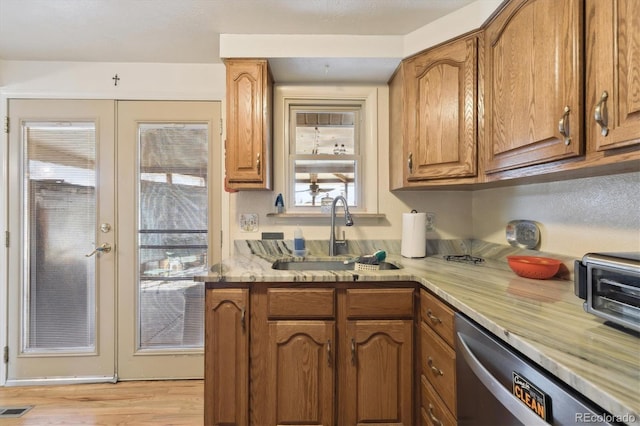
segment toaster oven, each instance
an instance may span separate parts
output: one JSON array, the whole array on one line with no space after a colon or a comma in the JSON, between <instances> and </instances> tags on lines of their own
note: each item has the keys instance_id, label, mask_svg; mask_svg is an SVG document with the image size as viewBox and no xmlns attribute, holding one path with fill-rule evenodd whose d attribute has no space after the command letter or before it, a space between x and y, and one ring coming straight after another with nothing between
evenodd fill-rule
<instances>
[{"instance_id":1,"label":"toaster oven","mask_svg":"<svg viewBox=\"0 0 640 426\"><path fill-rule=\"evenodd\" d=\"M640 333L640 251L631 253L588 253L580 260L575 260L574 273L575 295L585 300L583 305L586 312L593 314L615 324L635 331Z\"/></svg>"}]
</instances>

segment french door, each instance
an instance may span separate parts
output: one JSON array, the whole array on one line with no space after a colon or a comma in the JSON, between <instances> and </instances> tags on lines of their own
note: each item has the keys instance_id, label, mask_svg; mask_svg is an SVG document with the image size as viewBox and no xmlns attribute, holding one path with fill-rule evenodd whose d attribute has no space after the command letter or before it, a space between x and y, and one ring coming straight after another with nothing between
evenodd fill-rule
<instances>
[{"instance_id":1,"label":"french door","mask_svg":"<svg viewBox=\"0 0 640 426\"><path fill-rule=\"evenodd\" d=\"M204 282L194 283L193 276L206 274L208 265L220 256L219 232L208 232L209 229L220 229L220 216L208 200L219 199L220 183L219 163L220 141L220 102L178 102L128 101L118 103L118 216L120 249L118 255L118 376L124 379L202 378L204 373Z\"/></svg>"},{"instance_id":2,"label":"french door","mask_svg":"<svg viewBox=\"0 0 640 426\"><path fill-rule=\"evenodd\" d=\"M133 379L194 378L203 376L204 284L193 282L193 276L206 273L207 266L220 258L220 236L209 229L220 229L220 217L210 207L209 199L219 196L220 102L170 102L62 100L10 100L9 193L9 222L12 240L9 249L9 359L6 383L106 381Z\"/></svg>"},{"instance_id":3,"label":"french door","mask_svg":"<svg viewBox=\"0 0 640 426\"><path fill-rule=\"evenodd\" d=\"M9 220L10 238L8 270L9 359L6 383L24 384L43 380L72 381L106 381L115 379L114 327L115 321L115 172L114 101L9 100L10 119L8 176L9 182Z\"/></svg>"}]
</instances>

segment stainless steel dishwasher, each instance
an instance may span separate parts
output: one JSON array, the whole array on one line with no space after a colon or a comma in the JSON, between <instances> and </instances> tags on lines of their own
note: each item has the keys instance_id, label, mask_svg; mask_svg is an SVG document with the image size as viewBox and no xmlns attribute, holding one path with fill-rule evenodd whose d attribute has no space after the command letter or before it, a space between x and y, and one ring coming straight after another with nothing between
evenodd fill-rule
<instances>
[{"instance_id":1,"label":"stainless steel dishwasher","mask_svg":"<svg viewBox=\"0 0 640 426\"><path fill-rule=\"evenodd\" d=\"M587 400L575 391L537 366L523 355L507 345L463 315L458 313L455 318L456 330L456 361L458 424L478 426L485 425L571 425L586 423L593 425L600 424L617 424L614 417Z\"/></svg>"}]
</instances>

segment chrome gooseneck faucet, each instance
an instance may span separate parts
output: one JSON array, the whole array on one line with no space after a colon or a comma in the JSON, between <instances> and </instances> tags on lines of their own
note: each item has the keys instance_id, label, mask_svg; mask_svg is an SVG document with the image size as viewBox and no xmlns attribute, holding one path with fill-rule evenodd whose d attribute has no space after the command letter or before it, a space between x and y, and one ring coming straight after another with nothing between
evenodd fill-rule
<instances>
[{"instance_id":1,"label":"chrome gooseneck faucet","mask_svg":"<svg viewBox=\"0 0 640 426\"><path fill-rule=\"evenodd\" d=\"M338 201L342 201L345 213L345 226L353 226L353 220L349 210L347 201L344 196L340 195L333 200L331 208L331 230L329 246L329 256L334 256L337 254L337 250L338 246L346 246L346 240L336 240L335 231L335 226L336 206Z\"/></svg>"}]
</instances>

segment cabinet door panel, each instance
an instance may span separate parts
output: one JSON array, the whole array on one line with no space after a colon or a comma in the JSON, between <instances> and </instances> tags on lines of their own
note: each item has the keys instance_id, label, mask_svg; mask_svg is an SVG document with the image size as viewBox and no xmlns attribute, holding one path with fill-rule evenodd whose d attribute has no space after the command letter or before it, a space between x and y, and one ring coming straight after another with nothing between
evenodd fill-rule
<instances>
[{"instance_id":1,"label":"cabinet door panel","mask_svg":"<svg viewBox=\"0 0 640 426\"><path fill-rule=\"evenodd\" d=\"M486 172L494 172L580 155L583 145L580 130L582 119L582 91L581 48L582 44L581 3L577 0L558 1L554 0L521 0L511 2L489 26L486 32L486 115ZM560 128L562 118L564 131L569 137L562 136ZM565 116L565 107L570 108Z\"/></svg>"},{"instance_id":2,"label":"cabinet door panel","mask_svg":"<svg viewBox=\"0 0 640 426\"><path fill-rule=\"evenodd\" d=\"M406 131L406 123L408 115L407 106L407 102L405 94L405 69L407 65L406 60L401 63L389 82L389 190L396 190L405 187L406 172L407 168L406 163Z\"/></svg>"},{"instance_id":3,"label":"cabinet door panel","mask_svg":"<svg viewBox=\"0 0 640 426\"><path fill-rule=\"evenodd\" d=\"M455 364L456 356L454 350L445 343L429 326L422 322L421 325L421 365L424 376L427 378L452 413L457 413L456 389L456 371Z\"/></svg>"},{"instance_id":4,"label":"cabinet door panel","mask_svg":"<svg viewBox=\"0 0 640 426\"><path fill-rule=\"evenodd\" d=\"M412 413L412 404L413 370L412 366L413 338L413 320L371 320L369 321L347 321L346 343L350 346L350 359L345 360L345 378L346 388L344 393L346 400L340 411L344 418L340 423L349 424L362 424L409 425L413 424Z\"/></svg>"},{"instance_id":5,"label":"cabinet door panel","mask_svg":"<svg viewBox=\"0 0 640 426\"><path fill-rule=\"evenodd\" d=\"M225 163L226 169L226 177L229 187L237 189L270 189L271 181L270 177L271 157L271 133L270 116L272 83L266 60L229 59L225 61L226 67L227 107L227 131Z\"/></svg>"},{"instance_id":6,"label":"cabinet door panel","mask_svg":"<svg viewBox=\"0 0 640 426\"><path fill-rule=\"evenodd\" d=\"M334 421L334 350L335 342L334 329L335 325L334 321L276 321L269 323L269 340L268 363L269 390L265 396L267 403L267 424L272 425L290 424L303 425L332 425Z\"/></svg>"},{"instance_id":7,"label":"cabinet door panel","mask_svg":"<svg viewBox=\"0 0 640 426\"><path fill-rule=\"evenodd\" d=\"M248 421L248 352L249 337L247 320L248 316L248 289L218 289L206 291L206 312L205 335L206 348L205 361L205 396L205 425L246 425Z\"/></svg>"},{"instance_id":8,"label":"cabinet door panel","mask_svg":"<svg viewBox=\"0 0 640 426\"><path fill-rule=\"evenodd\" d=\"M640 144L640 3L636 0L616 0L608 1L588 0L586 4L587 30L587 126L589 149L601 151L632 145Z\"/></svg>"},{"instance_id":9,"label":"cabinet door panel","mask_svg":"<svg viewBox=\"0 0 640 426\"><path fill-rule=\"evenodd\" d=\"M474 176L476 172L476 91L477 38L473 36L433 50L409 60L404 69L407 74L404 81L407 86L408 140L406 156L408 166L406 170L408 181L443 178Z\"/></svg>"}]
</instances>

